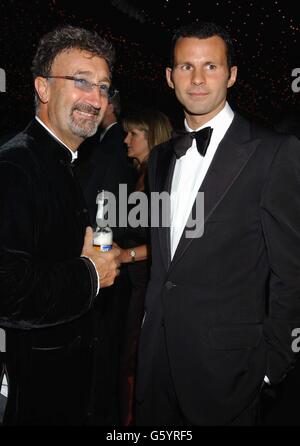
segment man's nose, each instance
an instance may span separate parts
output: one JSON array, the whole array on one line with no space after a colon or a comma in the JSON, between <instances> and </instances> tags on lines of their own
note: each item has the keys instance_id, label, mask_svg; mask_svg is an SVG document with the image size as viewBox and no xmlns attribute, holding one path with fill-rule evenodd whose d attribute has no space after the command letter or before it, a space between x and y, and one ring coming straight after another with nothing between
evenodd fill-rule
<instances>
[{"instance_id":1,"label":"man's nose","mask_svg":"<svg viewBox=\"0 0 300 446\"><path fill-rule=\"evenodd\" d=\"M204 83L205 81L205 77L203 71L203 69L199 67L198 67L193 70L192 81L192 83L196 85L200 85Z\"/></svg>"}]
</instances>

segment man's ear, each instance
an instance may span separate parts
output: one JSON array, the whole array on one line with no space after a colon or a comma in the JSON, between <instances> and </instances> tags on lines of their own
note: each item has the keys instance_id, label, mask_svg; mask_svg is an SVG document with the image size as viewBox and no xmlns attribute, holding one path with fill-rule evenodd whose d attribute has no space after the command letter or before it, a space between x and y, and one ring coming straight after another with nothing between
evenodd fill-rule
<instances>
[{"instance_id":1,"label":"man's ear","mask_svg":"<svg viewBox=\"0 0 300 446\"><path fill-rule=\"evenodd\" d=\"M39 77L36 77L34 81L35 89L40 100L44 104L48 102L49 98L49 84L46 78L38 76Z\"/></svg>"},{"instance_id":2,"label":"man's ear","mask_svg":"<svg viewBox=\"0 0 300 446\"><path fill-rule=\"evenodd\" d=\"M235 81L236 83L237 75L237 66L232 66L230 70L230 76L228 80L227 87L228 88L229 88L234 85Z\"/></svg>"},{"instance_id":3,"label":"man's ear","mask_svg":"<svg viewBox=\"0 0 300 446\"><path fill-rule=\"evenodd\" d=\"M167 82L170 88L174 89L174 84L172 78L172 69L169 67L167 67L166 70L166 76Z\"/></svg>"}]
</instances>

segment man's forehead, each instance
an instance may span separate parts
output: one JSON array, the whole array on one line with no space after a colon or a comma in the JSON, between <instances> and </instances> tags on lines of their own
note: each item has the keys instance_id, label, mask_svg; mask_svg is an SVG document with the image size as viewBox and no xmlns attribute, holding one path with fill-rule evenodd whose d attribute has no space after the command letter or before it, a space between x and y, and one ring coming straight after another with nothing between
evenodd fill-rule
<instances>
[{"instance_id":1,"label":"man's forehead","mask_svg":"<svg viewBox=\"0 0 300 446\"><path fill-rule=\"evenodd\" d=\"M73 57L77 55L78 56L80 56L88 58L99 57L99 56L95 54L90 51L83 49L75 47L71 47L73 48L68 48L64 49L57 54L57 56L68 56Z\"/></svg>"},{"instance_id":2,"label":"man's forehead","mask_svg":"<svg viewBox=\"0 0 300 446\"><path fill-rule=\"evenodd\" d=\"M73 48L64 50L57 54L53 61L53 66L58 65L66 65L70 67L78 69L79 66L81 66L83 71L86 69L99 66L103 69L106 69L109 73L109 67L107 61L102 57L96 54L90 52L86 50L82 50L77 48Z\"/></svg>"}]
</instances>

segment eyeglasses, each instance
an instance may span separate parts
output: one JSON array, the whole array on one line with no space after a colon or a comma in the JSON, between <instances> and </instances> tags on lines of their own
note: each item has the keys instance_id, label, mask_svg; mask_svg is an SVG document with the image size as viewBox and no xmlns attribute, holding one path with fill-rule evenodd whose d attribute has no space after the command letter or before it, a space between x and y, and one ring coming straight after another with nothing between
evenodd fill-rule
<instances>
[{"instance_id":1,"label":"eyeglasses","mask_svg":"<svg viewBox=\"0 0 300 446\"><path fill-rule=\"evenodd\" d=\"M104 83L93 83L83 78L79 78L72 76L54 76L48 75L50 76L45 76L45 78L63 79L70 80L74 81L74 86L79 89L86 92L90 92L96 87L100 88L99 89L100 95L109 99L112 99L115 95L119 93L116 89Z\"/></svg>"}]
</instances>

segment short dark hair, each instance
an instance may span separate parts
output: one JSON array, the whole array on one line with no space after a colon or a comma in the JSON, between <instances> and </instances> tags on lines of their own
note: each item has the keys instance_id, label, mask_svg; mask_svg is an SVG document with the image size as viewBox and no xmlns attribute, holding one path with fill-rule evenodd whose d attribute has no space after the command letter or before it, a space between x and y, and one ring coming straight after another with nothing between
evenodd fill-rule
<instances>
[{"instance_id":1,"label":"short dark hair","mask_svg":"<svg viewBox=\"0 0 300 446\"><path fill-rule=\"evenodd\" d=\"M32 63L32 69L33 77L42 76L46 77L46 76L50 75L53 62L56 56L62 52L71 49L78 49L83 51L87 51L94 55L105 59L112 72L115 57L115 53L111 44L105 39L101 37L95 32L90 31L83 28L75 27L68 25L67 26L59 27L43 36L40 41Z\"/></svg>"},{"instance_id":2,"label":"short dark hair","mask_svg":"<svg viewBox=\"0 0 300 446\"><path fill-rule=\"evenodd\" d=\"M121 114L121 106L120 95L118 91L113 97L108 99L108 103L113 105L114 113L117 119L119 119Z\"/></svg>"},{"instance_id":3,"label":"short dark hair","mask_svg":"<svg viewBox=\"0 0 300 446\"><path fill-rule=\"evenodd\" d=\"M227 54L227 60L229 71L235 63L235 54L233 41L229 34L220 26L215 23L211 22L198 22L187 25L184 25L177 29L173 35L171 44L170 57L170 67L173 67L174 63L174 50L178 39L186 37L194 37L200 39L204 39L215 36L219 36L224 42L226 46Z\"/></svg>"}]
</instances>

